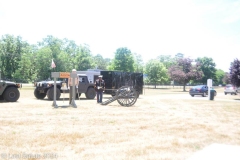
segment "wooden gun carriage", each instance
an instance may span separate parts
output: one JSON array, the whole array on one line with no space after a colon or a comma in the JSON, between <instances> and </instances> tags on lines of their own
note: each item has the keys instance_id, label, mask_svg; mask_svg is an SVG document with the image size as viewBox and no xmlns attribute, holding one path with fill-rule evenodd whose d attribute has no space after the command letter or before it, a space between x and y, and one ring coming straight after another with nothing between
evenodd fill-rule
<instances>
[{"instance_id":1,"label":"wooden gun carriage","mask_svg":"<svg viewBox=\"0 0 240 160\"><path fill-rule=\"evenodd\" d=\"M122 87L117 90L116 89L116 94L111 98L108 100L103 102L102 105L106 105L111 103L117 100L118 103L122 106L126 106L128 107L134 105L136 103L138 96L137 92L136 91L133 87L129 86L122 86Z\"/></svg>"},{"instance_id":2,"label":"wooden gun carriage","mask_svg":"<svg viewBox=\"0 0 240 160\"><path fill-rule=\"evenodd\" d=\"M111 94L113 97L106 101L101 104L106 105L116 100L122 106L131 106L135 104L139 95L143 93L143 74L141 73L126 72L116 71L101 71L100 74L103 75L103 78L105 82L105 94Z\"/></svg>"}]
</instances>

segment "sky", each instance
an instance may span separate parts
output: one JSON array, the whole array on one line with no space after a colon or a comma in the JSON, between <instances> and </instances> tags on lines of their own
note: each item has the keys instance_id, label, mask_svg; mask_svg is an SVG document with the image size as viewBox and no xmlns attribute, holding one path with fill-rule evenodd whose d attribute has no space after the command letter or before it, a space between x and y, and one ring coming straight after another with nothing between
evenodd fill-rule
<instances>
[{"instance_id":1,"label":"sky","mask_svg":"<svg viewBox=\"0 0 240 160\"><path fill-rule=\"evenodd\" d=\"M240 59L240 0L157 0L0 0L0 36L8 34L16 36L21 36L23 40L31 44L35 44L50 35L60 39L66 38L75 41L78 45L83 44L88 44L93 55L100 54L105 58L113 58L116 50L121 47L127 47L133 53L140 54L145 62L160 55L175 55L180 52L186 57L194 59L198 57L211 57L216 64L216 68L224 71L229 72L230 63L236 58Z\"/></svg>"}]
</instances>

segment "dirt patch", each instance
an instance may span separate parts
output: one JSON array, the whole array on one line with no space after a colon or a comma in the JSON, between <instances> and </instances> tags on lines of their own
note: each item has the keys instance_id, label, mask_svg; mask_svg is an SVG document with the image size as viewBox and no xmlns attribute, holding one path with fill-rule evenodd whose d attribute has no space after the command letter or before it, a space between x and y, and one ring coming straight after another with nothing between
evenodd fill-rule
<instances>
[{"instance_id":1,"label":"dirt patch","mask_svg":"<svg viewBox=\"0 0 240 160\"><path fill-rule=\"evenodd\" d=\"M130 107L122 107L116 101L104 107L96 102L96 100L86 100L83 94L80 100L76 100L77 108L68 107L68 95L61 96L62 100L57 101L58 108L52 107L52 101L35 99L32 89L22 89L19 101L15 103L0 103L0 154L7 154L7 156L33 154L26 159L34 159L33 155L39 155L38 159L44 159L42 155L48 155L53 159L158 159L186 159L195 152L213 143L218 143L236 145L240 145L240 110L238 96L226 96L222 94L220 89L214 101L209 101L207 97L192 97L186 92L179 92L182 90L176 89L160 90L148 89L144 90L144 95L141 95L134 106ZM104 94L104 101L111 97Z\"/></svg>"}]
</instances>

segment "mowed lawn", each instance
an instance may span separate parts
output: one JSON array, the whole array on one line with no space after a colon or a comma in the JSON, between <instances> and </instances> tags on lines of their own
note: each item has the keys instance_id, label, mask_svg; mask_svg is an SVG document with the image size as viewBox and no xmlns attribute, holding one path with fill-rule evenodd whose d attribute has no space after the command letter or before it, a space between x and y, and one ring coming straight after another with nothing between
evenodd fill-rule
<instances>
[{"instance_id":1,"label":"mowed lawn","mask_svg":"<svg viewBox=\"0 0 240 160\"><path fill-rule=\"evenodd\" d=\"M25 159L60 159L65 160L82 159L86 160L90 159L119 160L157 160L161 159L166 160L184 160L205 147L215 143L235 145L240 145L240 95L223 95L223 88L216 89L218 93L213 101L208 100L208 98L199 96L192 97L186 92L182 92L182 89L175 87L175 89L169 88L145 89L144 94L140 96L135 105L130 107L122 107L116 101L106 106L101 105L96 103L96 100L86 100L83 94L80 100L76 100L77 108L67 107L68 101L67 94L61 95L61 100L57 101L59 108L52 108L52 101L35 99L32 88L27 89L23 88L20 90L21 96L17 103L12 103L0 102L0 159L6 158ZM104 95L104 101L111 97L108 95Z\"/></svg>"}]
</instances>

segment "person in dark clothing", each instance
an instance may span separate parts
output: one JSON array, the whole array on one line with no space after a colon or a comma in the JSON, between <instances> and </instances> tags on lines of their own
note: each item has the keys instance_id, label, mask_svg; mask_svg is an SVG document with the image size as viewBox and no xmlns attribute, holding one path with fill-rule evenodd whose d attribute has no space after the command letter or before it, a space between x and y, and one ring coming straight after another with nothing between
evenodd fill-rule
<instances>
[{"instance_id":1,"label":"person in dark clothing","mask_svg":"<svg viewBox=\"0 0 240 160\"><path fill-rule=\"evenodd\" d=\"M104 76L100 75L99 77L100 78L96 80L95 83L95 90L97 94L97 103L102 103L103 91L104 93L105 87L105 83L103 79L101 78Z\"/></svg>"}]
</instances>

